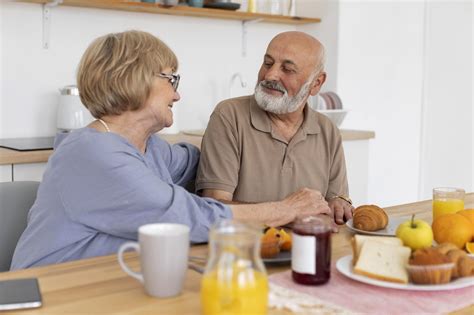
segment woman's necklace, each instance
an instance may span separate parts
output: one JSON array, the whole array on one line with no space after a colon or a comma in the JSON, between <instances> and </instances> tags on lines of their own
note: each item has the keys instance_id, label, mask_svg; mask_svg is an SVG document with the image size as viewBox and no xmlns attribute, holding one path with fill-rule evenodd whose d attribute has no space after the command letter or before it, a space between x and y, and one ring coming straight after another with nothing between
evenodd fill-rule
<instances>
[{"instance_id":1,"label":"woman's necklace","mask_svg":"<svg viewBox=\"0 0 474 315\"><path fill-rule=\"evenodd\" d=\"M101 119L97 119L104 127L108 133L109 131L110 133L110 129L106 123L106 122Z\"/></svg>"}]
</instances>

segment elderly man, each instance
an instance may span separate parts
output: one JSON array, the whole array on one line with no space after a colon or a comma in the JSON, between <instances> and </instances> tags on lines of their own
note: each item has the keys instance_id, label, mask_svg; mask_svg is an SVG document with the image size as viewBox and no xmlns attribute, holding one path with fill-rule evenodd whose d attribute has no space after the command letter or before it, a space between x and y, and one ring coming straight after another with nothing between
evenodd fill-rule
<instances>
[{"instance_id":1,"label":"elderly man","mask_svg":"<svg viewBox=\"0 0 474 315\"><path fill-rule=\"evenodd\" d=\"M344 155L339 130L324 116L310 109L306 102L310 95L317 95L326 79L324 68L325 49L318 40L307 34L300 32L285 32L276 36L269 44L260 69L254 95L240 97L223 101L214 110L202 142L202 153L196 181L196 188L204 196L210 197L226 202L242 202L251 203L280 200L297 190L306 187L321 192L331 208L333 219L339 224L352 217L353 208L348 197L348 188Z\"/></svg>"}]
</instances>

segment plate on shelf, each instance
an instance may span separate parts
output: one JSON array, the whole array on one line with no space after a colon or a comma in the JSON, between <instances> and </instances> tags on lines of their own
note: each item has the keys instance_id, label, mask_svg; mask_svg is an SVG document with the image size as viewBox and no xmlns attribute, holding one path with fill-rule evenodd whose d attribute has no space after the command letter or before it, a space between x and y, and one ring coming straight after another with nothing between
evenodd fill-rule
<instances>
[{"instance_id":1,"label":"plate on shelf","mask_svg":"<svg viewBox=\"0 0 474 315\"><path fill-rule=\"evenodd\" d=\"M361 275L356 274L353 272L352 259L352 255L348 255L341 258L337 261L336 265L336 269L340 272L345 276L356 281L357 281L371 285L388 288L404 290L421 291L437 291L457 289L474 286L474 277L468 277L460 278L445 284L435 285L420 285L411 283L405 284L384 281L371 278Z\"/></svg>"},{"instance_id":2,"label":"plate on shelf","mask_svg":"<svg viewBox=\"0 0 474 315\"><path fill-rule=\"evenodd\" d=\"M240 3L224 2L217 2L215 3L208 3L204 4L204 7L207 8L221 9L228 10L237 10L241 7Z\"/></svg>"},{"instance_id":3,"label":"plate on shelf","mask_svg":"<svg viewBox=\"0 0 474 315\"><path fill-rule=\"evenodd\" d=\"M409 220L411 217L408 216L404 217L392 217L388 216L389 221L386 227L386 228L380 230L374 231L366 231L358 229L353 226L353 220L352 218L346 222L346 226L352 231L356 233L363 234L381 236L395 236L396 234L396 230L399 225L405 221Z\"/></svg>"},{"instance_id":4,"label":"plate on shelf","mask_svg":"<svg viewBox=\"0 0 474 315\"><path fill-rule=\"evenodd\" d=\"M291 262L291 251L281 251L277 256L270 258L262 258L263 262L272 264L275 263L287 263Z\"/></svg>"}]
</instances>

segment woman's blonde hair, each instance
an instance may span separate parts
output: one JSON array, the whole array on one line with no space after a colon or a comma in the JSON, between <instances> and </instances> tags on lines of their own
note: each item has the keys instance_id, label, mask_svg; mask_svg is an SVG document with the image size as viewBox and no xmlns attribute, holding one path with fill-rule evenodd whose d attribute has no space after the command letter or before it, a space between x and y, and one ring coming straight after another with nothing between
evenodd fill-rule
<instances>
[{"instance_id":1,"label":"woman's blonde hair","mask_svg":"<svg viewBox=\"0 0 474 315\"><path fill-rule=\"evenodd\" d=\"M77 75L77 82L81 100L95 118L99 118L105 115L119 115L125 111L136 110L142 107L149 96L154 77L160 73L166 68L171 68L174 73L178 67L178 62L175 54L166 44L156 37L148 33L140 31L125 31L127 32L109 34L98 38L92 42L85 52L79 64Z\"/></svg>"}]
</instances>

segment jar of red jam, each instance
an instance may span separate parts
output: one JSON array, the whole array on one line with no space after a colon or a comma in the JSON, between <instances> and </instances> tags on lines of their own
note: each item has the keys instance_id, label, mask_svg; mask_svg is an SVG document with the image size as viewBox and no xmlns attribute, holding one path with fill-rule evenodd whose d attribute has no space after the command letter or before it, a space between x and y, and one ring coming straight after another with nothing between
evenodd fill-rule
<instances>
[{"instance_id":1,"label":"jar of red jam","mask_svg":"<svg viewBox=\"0 0 474 315\"><path fill-rule=\"evenodd\" d=\"M313 217L295 222L292 233L292 277L295 282L306 285L317 285L326 283L330 279L331 256L331 227L328 223L317 217Z\"/></svg>"}]
</instances>

